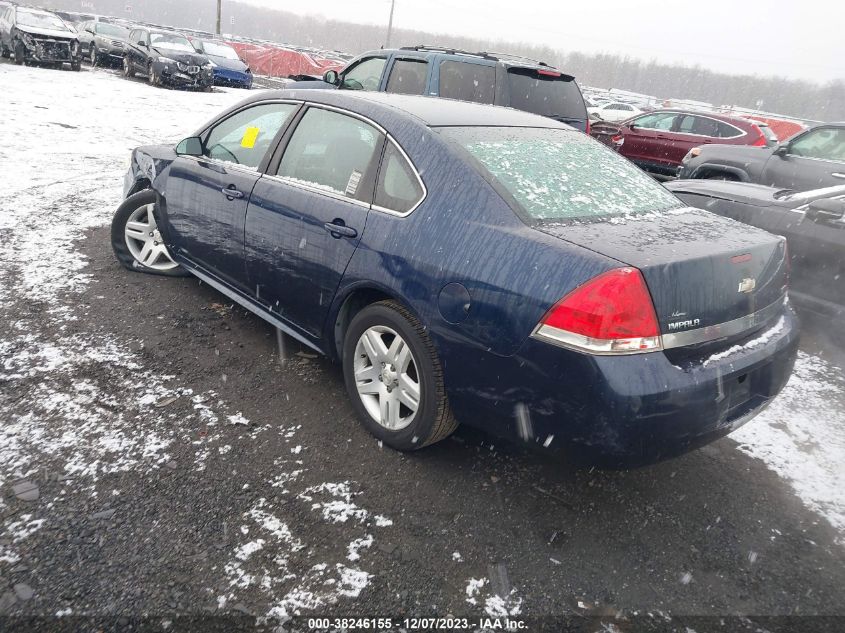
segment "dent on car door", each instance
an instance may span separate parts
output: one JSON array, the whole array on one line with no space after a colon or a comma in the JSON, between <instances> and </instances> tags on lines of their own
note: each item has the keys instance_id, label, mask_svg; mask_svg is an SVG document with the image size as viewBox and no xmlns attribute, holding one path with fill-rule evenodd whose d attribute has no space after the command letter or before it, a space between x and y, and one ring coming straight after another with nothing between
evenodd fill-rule
<instances>
[{"instance_id":1,"label":"dent on car door","mask_svg":"<svg viewBox=\"0 0 845 633\"><path fill-rule=\"evenodd\" d=\"M260 301L272 312L306 335L316 338L320 336L331 303L347 265L361 238L373 196L374 183L385 136L377 127L350 114L312 106L304 114L287 140L282 154L273 158L266 176L257 183L247 212L245 231L245 249L251 282Z\"/></svg>"},{"instance_id":2,"label":"dent on car door","mask_svg":"<svg viewBox=\"0 0 845 633\"><path fill-rule=\"evenodd\" d=\"M172 163L167 181L166 212L169 234L176 255L245 293L249 293L243 256L243 226L250 195L260 176L259 168L266 160L280 132L301 104L274 102L249 106L216 123L204 136L202 156L180 156Z\"/></svg>"},{"instance_id":3,"label":"dent on car door","mask_svg":"<svg viewBox=\"0 0 845 633\"><path fill-rule=\"evenodd\" d=\"M761 180L764 184L795 189L801 191L837 185L845 183L845 128L835 127L820 127L805 132L787 144L785 154L775 153L768 160Z\"/></svg>"}]
</instances>

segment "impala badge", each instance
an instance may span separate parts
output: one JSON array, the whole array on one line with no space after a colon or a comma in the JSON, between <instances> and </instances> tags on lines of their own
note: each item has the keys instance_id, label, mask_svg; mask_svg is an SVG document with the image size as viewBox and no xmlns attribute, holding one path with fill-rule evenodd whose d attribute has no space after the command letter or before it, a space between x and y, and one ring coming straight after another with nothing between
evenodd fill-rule
<instances>
[{"instance_id":1,"label":"impala badge","mask_svg":"<svg viewBox=\"0 0 845 633\"><path fill-rule=\"evenodd\" d=\"M749 293L753 291L756 287L756 280L753 278L743 278L739 283L738 292L743 293Z\"/></svg>"}]
</instances>

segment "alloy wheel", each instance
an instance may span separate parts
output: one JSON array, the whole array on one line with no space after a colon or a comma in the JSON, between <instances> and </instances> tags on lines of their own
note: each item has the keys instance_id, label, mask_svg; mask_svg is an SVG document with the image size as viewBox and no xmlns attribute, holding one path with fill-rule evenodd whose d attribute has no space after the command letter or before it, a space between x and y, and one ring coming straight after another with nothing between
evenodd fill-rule
<instances>
[{"instance_id":1,"label":"alloy wheel","mask_svg":"<svg viewBox=\"0 0 845 633\"><path fill-rule=\"evenodd\" d=\"M377 325L366 329L357 342L353 367L357 391L367 412L378 424L391 431L403 430L412 423L420 406L420 380L416 362L409 346L396 331L386 326Z\"/></svg>"},{"instance_id":2,"label":"alloy wheel","mask_svg":"<svg viewBox=\"0 0 845 633\"><path fill-rule=\"evenodd\" d=\"M148 204L140 207L131 213L126 223L124 232L126 245L134 259L144 266L155 270L164 271L174 269L179 265L172 260L159 232L154 215L154 204Z\"/></svg>"}]
</instances>

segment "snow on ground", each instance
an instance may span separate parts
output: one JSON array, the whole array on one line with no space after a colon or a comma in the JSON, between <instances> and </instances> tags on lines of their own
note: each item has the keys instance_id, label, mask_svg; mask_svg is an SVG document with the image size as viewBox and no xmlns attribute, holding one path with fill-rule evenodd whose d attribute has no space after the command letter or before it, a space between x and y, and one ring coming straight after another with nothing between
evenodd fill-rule
<instances>
[{"instance_id":1,"label":"snow on ground","mask_svg":"<svg viewBox=\"0 0 845 633\"><path fill-rule=\"evenodd\" d=\"M740 450L762 460L789 483L806 505L826 518L841 533L840 542L845 543L845 404L845 381L842 370L819 358L800 352L794 372L785 389L767 410L729 436L740 443Z\"/></svg>"},{"instance_id":2,"label":"snow on ground","mask_svg":"<svg viewBox=\"0 0 845 633\"><path fill-rule=\"evenodd\" d=\"M86 229L107 224L122 197L122 182L131 149L138 145L179 141L215 114L246 96L242 90L196 93L156 89L103 72L74 73L0 64L0 87L5 103L0 121L0 177L5 189L0 203L0 312L16 302L32 302L47 308L0 329L0 402L12 404L0 427L0 489L37 477L47 463L58 479L96 496L96 482L105 473L162 467L171 459L167 448L181 441L195 446L195 469L202 470L212 449L226 456L231 446L215 446L221 425L250 425L240 411L233 411L212 392L198 393L144 366L135 342L94 331L68 332L93 325L85 319L91 278L85 258L76 247ZM255 583L278 615L359 595L371 576L356 565L373 542L372 529L391 525L390 519L374 516L350 501L355 493L349 481L302 489L303 501L330 523L352 519L362 527L347 546L350 564L318 562L286 592L275 593L292 580L284 562L306 548L307 533L296 535L284 520L284 514L263 501L243 516L244 542L236 546L222 572L231 582L231 593L220 598L221 605ZM38 532L45 520L11 515L0 523L0 563L18 562L17 546ZM292 485L304 469L299 459L267 483ZM191 401L193 415L169 413L167 407L180 397ZM288 443L297 429L280 429ZM306 447L298 445L290 451L298 456ZM256 435L269 429L266 425L251 432ZM0 495L0 517L5 504Z\"/></svg>"}]
</instances>

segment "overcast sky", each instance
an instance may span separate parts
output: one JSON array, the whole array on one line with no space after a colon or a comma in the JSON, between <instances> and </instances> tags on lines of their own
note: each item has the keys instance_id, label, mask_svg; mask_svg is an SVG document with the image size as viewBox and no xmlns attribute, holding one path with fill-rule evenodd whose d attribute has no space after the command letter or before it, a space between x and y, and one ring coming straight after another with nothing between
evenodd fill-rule
<instances>
[{"instance_id":1,"label":"overcast sky","mask_svg":"<svg viewBox=\"0 0 845 633\"><path fill-rule=\"evenodd\" d=\"M394 26L424 30L547 44L566 51L611 52L670 63L679 62L725 72L785 76L821 81L845 77L845 38L841 32L845 21L845 3L840 0L557 0L396 0ZM357 22L387 25L391 0L240 0L251 4Z\"/></svg>"}]
</instances>

